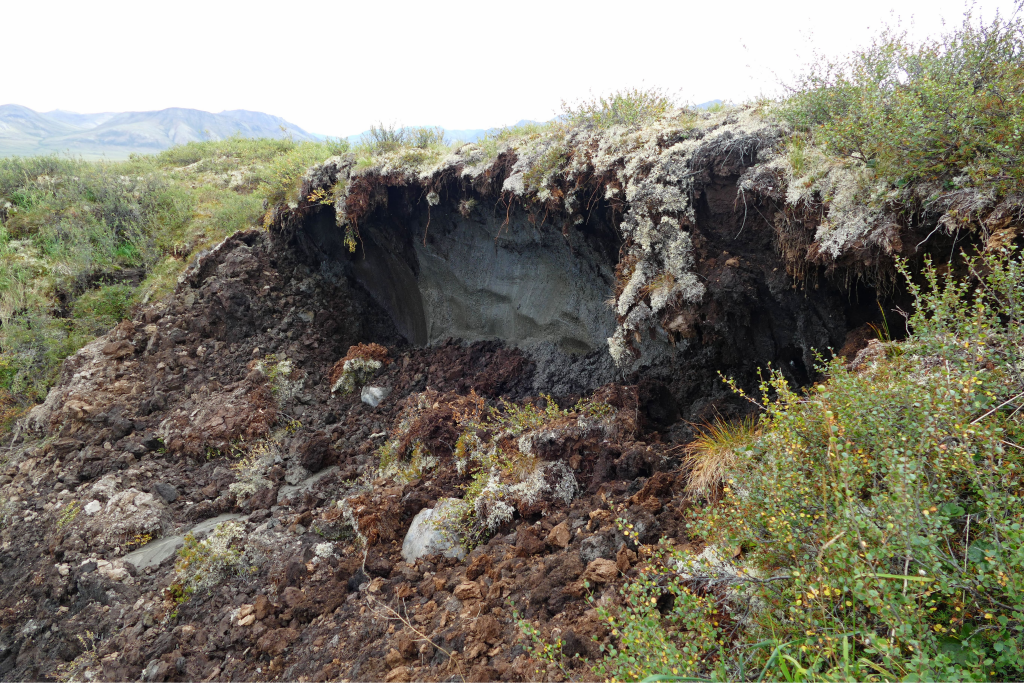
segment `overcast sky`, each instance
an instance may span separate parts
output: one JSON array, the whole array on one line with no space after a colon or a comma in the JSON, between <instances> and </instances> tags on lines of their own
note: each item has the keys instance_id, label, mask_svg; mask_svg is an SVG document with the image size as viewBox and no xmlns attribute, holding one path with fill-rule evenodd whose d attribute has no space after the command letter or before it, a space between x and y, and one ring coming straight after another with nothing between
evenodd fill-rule
<instances>
[{"instance_id":1,"label":"overcast sky","mask_svg":"<svg viewBox=\"0 0 1024 683\"><path fill-rule=\"evenodd\" d=\"M966 7L963 0L748 1L634 0L404 1L392 0L318 2L182 0L172 2L5 0L0 8L0 61L5 67L0 86L0 103L18 103L42 112L57 108L80 112L152 110L175 106L207 110L248 109L279 115L311 132L333 135L355 134L379 120L409 125L442 125L450 129L483 128L527 119L548 120L562 101L639 84L671 89L693 104L717 98L739 101L775 90L818 51L835 55L866 44L885 24L900 20L916 36L942 31L942 21L959 25ZM989 19L996 9L1011 14L1016 0L979 0L974 11Z\"/></svg>"}]
</instances>

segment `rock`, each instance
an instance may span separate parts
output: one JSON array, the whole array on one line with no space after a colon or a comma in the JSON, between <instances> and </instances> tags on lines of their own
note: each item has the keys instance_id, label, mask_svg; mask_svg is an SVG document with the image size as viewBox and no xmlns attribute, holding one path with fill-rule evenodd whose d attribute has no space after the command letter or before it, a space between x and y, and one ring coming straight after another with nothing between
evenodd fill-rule
<instances>
[{"instance_id":1,"label":"rock","mask_svg":"<svg viewBox=\"0 0 1024 683\"><path fill-rule=\"evenodd\" d=\"M130 342L126 341L109 342L102 347L101 352L105 355L112 357L114 359L119 359L124 358L130 355L134 352L134 347Z\"/></svg>"},{"instance_id":2,"label":"rock","mask_svg":"<svg viewBox=\"0 0 1024 683\"><path fill-rule=\"evenodd\" d=\"M347 580L346 584L348 591L353 592L359 590L362 585L369 582L369 578L360 568Z\"/></svg>"},{"instance_id":3,"label":"rock","mask_svg":"<svg viewBox=\"0 0 1024 683\"><path fill-rule=\"evenodd\" d=\"M651 476L640 491L633 497L636 502L643 502L653 498L661 497L669 493L672 486L676 481L674 476L665 472L657 472Z\"/></svg>"},{"instance_id":4,"label":"rock","mask_svg":"<svg viewBox=\"0 0 1024 683\"><path fill-rule=\"evenodd\" d=\"M620 572L625 573L637 560L637 554L623 545L618 552L616 556L616 566Z\"/></svg>"},{"instance_id":5,"label":"rock","mask_svg":"<svg viewBox=\"0 0 1024 683\"><path fill-rule=\"evenodd\" d=\"M243 627L247 627L252 625L256 620L255 614L250 614L243 617L238 620L238 625Z\"/></svg>"},{"instance_id":6,"label":"rock","mask_svg":"<svg viewBox=\"0 0 1024 683\"><path fill-rule=\"evenodd\" d=\"M258 510L268 510L271 506L276 505L280 487L274 486L261 488L245 500L243 507L254 512Z\"/></svg>"},{"instance_id":7,"label":"rock","mask_svg":"<svg viewBox=\"0 0 1024 683\"><path fill-rule=\"evenodd\" d=\"M257 596L254 602L254 613L257 620L261 621L267 617L272 611L272 606L266 595L261 594Z\"/></svg>"},{"instance_id":8,"label":"rock","mask_svg":"<svg viewBox=\"0 0 1024 683\"><path fill-rule=\"evenodd\" d=\"M278 628L267 633L260 638L257 643L257 648L272 657L280 655L300 636L297 630L289 628Z\"/></svg>"},{"instance_id":9,"label":"rock","mask_svg":"<svg viewBox=\"0 0 1024 683\"><path fill-rule=\"evenodd\" d=\"M580 579L596 584L610 583L616 579L619 571L616 563L610 560L602 558L594 559L588 566Z\"/></svg>"},{"instance_id":10,"label":"rock","mask_svg":"<svg viewBox=\"0 0 1024 683\"><path fill-rule=\"evenodd\" d=\"M585 538L580 544L580 558L586 565L598 558L610 559L616 557L617 549L625 539L616 530L608 529Z\"/></svg>"},{"instance_id":11,"label":"rock","mask_svg":"<svg viewBox=\"0 0 1024 683\"><path fill-rule=\"evenodd\" d=\"M392 564L384 555L376 555L369 558L366 562L365 566L367 571L371 576L384 577L389 576L392 570Z\"/></svg>"},{"instance_id":12,"label":"rock","mask_svg":"<svg viewBox=\"0 0 1024 683\"><path fill-rule=\"evenodd\" d=\"M141 681L149 682L166 681L170 676L173 668L172 664L158 660L152 660L145 669L141 677Z\"/></svg>"},{"instance_id":13,"label":"rock","mask_svg":"<svg viewBox=\"0 0 1024 683\"><path fill-rule=\"evenodd\" d=\"M130 575L127 570L120 561L113 563L106 560L99 560L96 562L98 574L111 581L118 582L122 581Z\"/></svg>"},{"instance_id":14,"label":"rock","mask_svg":"<svg viewBox=\"0 0 1024 683\"><path fill-rule=\"evenodd\" d=\"M387 388L370 386L364 386L361 392L361 399L363 403L375 408L389 395L391 390Z\"/></svg>"},{"instance_id":15,"label":"rock","mask_svg":"<svg viewBox=\"0 0 1024 683\"><path fill-rule=\"evenodd\" d=\"M866 347L857 352L853 360L847 365L847 369L856 372L864 369L871 363L881 357L884 357L885 351L885 346L879 339L870 339Z\"/></svg>"},{"instance_id":16,"label":"rock","mask_svg":"<svg viewBox=\"0 0 1024 683\"><path fill-rule=\"evenodd\" d=\"M298 449L300 465L311 473L316 473L332 463L337 457L330 438L325 432L318 432L307 441L300 445Z\"/></svg>"},{"instance_id":17,"label":"rock","mask_svg":"<svg viewBox=\"0 0 1024 683\"><path fill-rule=\"evenodd\" d=\"M481 683L499 680L497 670L492 667L478 664L478 665L473 666L469 673L467 680L481 682Z\"/></svg>"},{"instance_id":18,"label":"rock","mask_svg":"<svg viewBox=\"0 0 1024 683\"><path fill-rule=\"evenodd\" d=\"M490 555L485 554L481 554L474 559L467 568L466 573L467 580L475 580L480 576L487 572L493 565L493 561Z\"/></svg>"},{"instance_id":19,"label":"rock","mask_svg":"<svg viewBox=\"0 0 1024 683\"><path fill-rule=\"evenodd\" d=\"M288 607L293 608L304 603L306 600L306 596L300 589L289 586L282 592L282 598Z\"/></svg>"},{"instance_id":20,"label":"rock","mask_svg":"<svg viewBox=\"0 0 1024 683\"><path fill-rule=\"evenodd\" d=\"M178 491L174 486L164 482L158 482L153 487L153 493L159 496L165 503L170 504L174 502L178 499L179 495Z\"/></svg>"},{"instance_id":21,"label":"rock","mask_svg":"<svg viewBox=\"0 0 1024 683\"><path fill-rule=\"evenodd\" d=\"M385 664L390 667L394 668L403 663L404 659L403 655L397 649L393 648L385 655Z\"/></svg>"},{"instance_id":22,"label":"rock","mask_svg":"<svg viewBox=\"0 0 1024 683\"><path fill-rule=\"evenodd\" d=\"M415 564L416 560L430 555L439 554L449 558L465 559L466 550L453 539L447 537L435 526L434 521L443 517L447 510L459 501L455 499L441 499L436 508L426 508L420 511L414 518L402 545L402 556L405 562L411 565Z\"/></svg>"},{"instance_id":23,"label":"rock","mask_svg":"<svg viewBox=\"0 0 1024 683\"><path fill-rule=\"evenodd\" d=\"M596 646L592 645L586 639L578 637L571 628L565 632L561 637L562 643L561 649L564 656L570 658L577 656L586 659L594 658Z\"/></svg>"},{"instance_id":24,"label":"rock","mask_svg":"<svg viewBox=\"0 0 1024 683\"><path fill-rule=\"evenodd\" d=\"M566 520L552 528L547 537L546 542L553 547L566 548L571 540L571 531Z\"/></svg>"},{"instance_id":25,"label":"rock","mask_svg":"<svg viewBox=\"0 0 1024 683\"><path fill-rule=\"evenodd\" d=\"M296 499L302 496L303 493L312 489L317 482L330 475L338 470L337 466L333 466L324 469L294 485L282 486L278 489L277 500L278 504L287 499ZM300 466L296 465L296 469L305 469Z\"/></svg>"},{"instance_id":26,"label":"rock","mask_svg":"<svg viewBox=\"0 0 1024 683\"><path fill-rule=\"evenodd\" d=\"M84 507L84 512L88 515L93 515L99 512L103 508L100 502L96 500L93 500Z\"/></svg>"},{"instance_id":27,"label":"rock","mask_svg":"<svg viewBox=\"0 0 1024 683\"><path fill-rule=\"evenodd\" d=\"M91 524L96 534L111 544L119 544L138 535L148 535L152 538L159 538L165 529L172 525L168 509L162 500L158 500L153 494L130 488L113 496L101 512L95 515Z\"/></svg>"}]
</instances>

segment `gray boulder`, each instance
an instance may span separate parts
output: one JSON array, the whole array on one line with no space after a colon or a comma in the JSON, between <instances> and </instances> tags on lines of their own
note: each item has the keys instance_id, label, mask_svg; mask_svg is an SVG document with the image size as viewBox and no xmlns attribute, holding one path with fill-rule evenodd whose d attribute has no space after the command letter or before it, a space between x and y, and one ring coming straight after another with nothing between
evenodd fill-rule
<instances>
[{"instance_id":1,"label":"gray boulder","mask_svg":"<svg viewBox=\"0 0 1024 683\"><path fill-rule=\"evenodd\" d=\"M466 555L465 549L458 543L458 539L452 539L437 528L436 522L456 503L458 499L445 498L440 500L436 508L426 508L420 511L414 518L403 543L402 556L406 563L413 565L418 558L438 554L451 558L464 559Z\"/></svg>"}]
</instances>

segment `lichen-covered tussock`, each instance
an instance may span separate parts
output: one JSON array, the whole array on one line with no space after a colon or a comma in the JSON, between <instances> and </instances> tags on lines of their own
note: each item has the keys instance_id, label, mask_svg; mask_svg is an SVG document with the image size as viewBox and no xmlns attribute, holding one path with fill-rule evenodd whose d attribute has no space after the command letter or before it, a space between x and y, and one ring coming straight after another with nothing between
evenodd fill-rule
<instances>
[{"instance_id":1,"label":"lichen-covered tussock","mask_svg":"<svg viewBox=\"0 0 1024 683\"><path fill-rule=\"evenodd\" d=\"M303 180L300 204L273 210L270 224L286 222L288 213L331 204L349 250L357 250L360 224L388 202L388 188L405 187L427 210L444 200L466 215L480 199L491 198L497 211L525 210L534 224L552 224L566 232L587 222L597 212L608 213L621 239L613 305L618 324L607 347L618 365L627 368L639 357L643 336L656 333L677 344L688 344L687 313L706 299L706 287L697 271L692 234L697 221L695 200L715 179L732 181L736 186L735 211L743 213L739 231L757 214L771 225L788 273L799 280L815 269L877 284L891 275L894 256L914 257L924 250L932 233L947 236L980 229L986 239L1007 229L1024 207L1021 199L965 187L952 189L922 184L900 187L882 181L863 163L831 157L762 107L742 106L709 113L677 108L642 125L602 127L584 118L512 130L478 143L428 148L403 148L374 155L350 154L331 158L309 170Z\"/></svg>"}]
</instances>

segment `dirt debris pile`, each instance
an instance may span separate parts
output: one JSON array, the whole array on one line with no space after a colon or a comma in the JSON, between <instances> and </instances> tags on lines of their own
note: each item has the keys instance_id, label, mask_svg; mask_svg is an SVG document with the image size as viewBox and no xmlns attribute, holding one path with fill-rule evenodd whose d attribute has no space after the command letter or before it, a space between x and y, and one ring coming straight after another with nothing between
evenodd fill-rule
<instances>
[{"instance_id":1,"label":"dirt debris pile","mask_svg":"<svg viewBox=\"0 0 1024 683\"><path fill-rule=\"evenodd\" d=\"M89 677L150 680L296 678L448 679L460 672L468 678L524 680L546 675L527 654L511 618L513 605L532 620L578 634L582 653L591 648L589 635L605 635L589 608L581 578L589 566L596 588L612 586L608 567L628 544L604 506L627 500L651 474L673 467L672 449L641 429L636 389L611 385L574 408L555 409L555 399L531 394L535 364L523 352L496 341L410 347L369 295L345 279L332 279L307 267L265 233L239 233L195 266L171 301L149 307L67 361L61 385L22 424L1 478L5 498L0 561L4 591L0 612L0 673L6 678ZM474 532L465 561L431 554L407 564L400 550L415 516L447 499L462 501L476 478L479 505L459 507L462 523L482 513L485 523L461 526ZM368 380L391 391L374 409L353 393L331 392L349 357L382 359ZM670 489L662 490L663 502L628 505L625 515L651 536L680 536ZM523 471L500 466L502 452ZM515 514L493 512L504 504Z\"/></svg>"}]
</instances>

